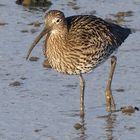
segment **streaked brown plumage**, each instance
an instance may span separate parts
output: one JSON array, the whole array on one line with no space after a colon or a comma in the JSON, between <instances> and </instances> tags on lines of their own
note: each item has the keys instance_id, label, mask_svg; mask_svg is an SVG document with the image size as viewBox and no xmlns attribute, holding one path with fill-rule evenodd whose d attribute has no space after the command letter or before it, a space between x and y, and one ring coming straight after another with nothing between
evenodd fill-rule
<instances>
[{"instance_id":1,"label":"streaked brown plumage","mask_svg":"<svg viewBox=\"0 0 140 140\"><path fill-rule=\"evenodd\" d=\"M81 79L81 97L84 93L84 80L82 76L83 73L86 73L91 71L100 64L110 57L111 54L118 48L131 32L130 29L124 28L121 27L112 23L109 23L95 16L89 15L78 15L65 18L63 12L56 10L52 10L45 14L45 28L36 39L32 45L28 53L27 58L28 58L32 50L42 37L42 36L46 35L45 43L44 48L44 53L48 60L51 66L59 72L63 73L68 74L80 75ZM115 107L115 102L111 103L113 98L111 93L109 95L110 105L108 110L111 111L111 105ZM112 65L114 61L116 66L116 59L114 56L112 63ZM109 87L111 91L111 82ZM113 69L112 73L115 71ZM84 107L84 103L82 103ZM115 65L114 68L115 70Z\"/></svg>"}]
</instances>

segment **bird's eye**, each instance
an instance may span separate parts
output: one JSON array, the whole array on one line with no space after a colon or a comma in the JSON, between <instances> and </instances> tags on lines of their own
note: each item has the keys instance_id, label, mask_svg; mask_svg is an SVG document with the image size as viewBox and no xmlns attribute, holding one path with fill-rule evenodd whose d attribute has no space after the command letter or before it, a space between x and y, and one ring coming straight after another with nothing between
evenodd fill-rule
<instances>
[{"instance_id":1,"label":"bird's eye","mask_svg":"<svg viewBox=\"0 0 140 140\"><path fill-rule=\"evenodd\" d=\"M57 18L56 23L58 23L62 20L60 19L58 19Z\"/></svg>"}]
</instances>

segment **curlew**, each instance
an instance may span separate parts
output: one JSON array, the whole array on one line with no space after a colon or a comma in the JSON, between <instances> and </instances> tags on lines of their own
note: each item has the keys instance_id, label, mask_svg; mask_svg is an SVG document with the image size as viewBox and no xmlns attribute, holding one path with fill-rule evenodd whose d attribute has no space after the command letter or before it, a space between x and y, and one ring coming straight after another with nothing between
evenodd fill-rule
<instances>
[{"instance_id":1,"label":"curlew","mask_svg":"<svg viewBox=\"0 0 140 140\"><path fill-rule=\"evenodd\" d=\"M30 48L26 58L27 60L32 50L44 35L45 36L44 53L48 60L48 61L52 68L59 72L66 74L73 75L79 75L80 79L80 116L84 116L84 100L85 82L82 74L91 72L91 71L109 58L111 58L111 68L109 74L105 91L106 105L107 111L111 112L116 110L116 106L115 102L113 98L111 87L112 80L116 65L117 59L114 55L112 55L115 50L121 45L131 32L131 30L112 23L107 22L102 19L92 15L77 15L66 17L62 11L56 10L51 10L45 14L45 26L41 33L37 36Z\"/></svg>"}]
</instances>

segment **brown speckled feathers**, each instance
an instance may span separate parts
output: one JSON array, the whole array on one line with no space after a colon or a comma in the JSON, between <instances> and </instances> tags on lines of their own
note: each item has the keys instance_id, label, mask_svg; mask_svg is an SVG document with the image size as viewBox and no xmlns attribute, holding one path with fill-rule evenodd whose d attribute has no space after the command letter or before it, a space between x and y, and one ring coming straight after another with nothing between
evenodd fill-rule
<instances>
[{"instance_id":1,"label":"brown speckled feathers","mask_svg":"<svg viewBox=\"0 0 140 140\"><path fill-rule=\"evenodd\" d=\"M67 74L79 75L80 79L80 116L84 118L84 102L85 80L81 74L91 72L95 68L108 59L117 48L121 45L131 32L131 30L127 28L119 27L121 26L111 23L109 23L98 17L90 15L78 15L65 18L64 13L60 11L56 10L52 10L45 14L45 26L41 33L38 35L32 44L28 52L26 59L28 59L30 54L33 49L43 36L45 36L44 53L48 61L52 68L62 73ZM117 57L113 56L111 58L111 66L105 92L106 102L107 111L111 112L116 111L116 105L112 95L111 84L117 61Z\"/></svg>"},{"instance_id":2,"label":"brown speckled feathers","mask_svg":"<svg viewBox=\"0 0 140 140\"><path fill-rule=\"evenodd\" d=\"M121 44L128 36L131 32L131 30L127 28L124 28L118 25L111 23L109 23L103 20L102 19L95 16L89 15L81 15L77 16L73 16L69 17L66 18L67 26L69 30L69 34L70 32L71 36L73 36L77 38L78 37L80 41L86 42L85 41L85 39L88 43L87 44L91 43L89 41L92 37L93 41L92 43L95 42L95 44L98 43L104 43L108 45L112 45L112 47L116 47L115 48L121 45ZM95 45L93 44L94 47L96 47L99 45Z\"/></svg>"},{"instance_id":3,"label":"brown speckled feathers","mask_svg":"<svg viewBox=\"0 0 140 140\"><path fill-rule=\"evenodd\" d=\"M52 67L58 71L61 72L69 74L77 74L89 72L107 59L121 44L131 32L130 29L124 28L121 27L112 23L109 23L95 16L89 15L81 15L73 16L65 18L63 14L58 12L56 16L55 14L55 10L54 13L50 16L58 17L62 18L62 23L59 23L63 25L64 26L58 26L55 30L59 29L57 34L49 33L53 35L51 35L47 36L45 48L45 52ZM49 15L48 13L47 18Z\"/></svg>"},{"instance_id":4,"label":"brown speckled feathers","mask_svg":"<svg viewBox=\"0 0 140 140\"><path fill-rule=\"evenodd\" d=\"M68 74L77 74L89 72L107 59L124 41L131 32L131 30L127 28L119 27L121 26L111 23L109 23L95 16L89 15L81 15L73 16L65 18L63 14L64 13L62 13L58 11L53 11L52 15L49 18L49 12L47 15L48 19L51 20L56 17L61 18L62 18L62 21L58 27L54 25L55 29L52 28L52 31L48 36L47 37L45 45L45 53L52 67L58 71L61 72ZM55 34L53 31L59 31Z\"/></svg>"}]
</instances>

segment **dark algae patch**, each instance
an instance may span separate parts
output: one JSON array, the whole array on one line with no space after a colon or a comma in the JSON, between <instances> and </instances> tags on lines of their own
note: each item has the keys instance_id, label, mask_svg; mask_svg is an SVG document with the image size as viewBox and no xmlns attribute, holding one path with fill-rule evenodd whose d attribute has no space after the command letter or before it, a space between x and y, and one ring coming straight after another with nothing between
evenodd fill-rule
<instances>
[{"instance_id":1,"label":"dark algae patch","mask_svg":"<svg viewBox=\"0 0 140 140\"><path fill-rule=\"evenodd\" d=\"M5 22L1 22L0 20L0 26L4 26L9 24Z\"/></svg>"},{"instance_id":2,"label":"dark algae patch","mask_svg":"<svg viewBox=\"0 0 140 140\"><path fill-rule=\"evenodd\" d=\"M42 7L50 7L52 4L52 2L47 0L16 0L16 4L22 5L25 6L32 6L39 7L37 6Z\"/></svg>"},{"instance_id":3,"label":"dark algae patch","mask_svg":"<svg viewBox=\"0 0 140 140\"><path fill-rule=\"evenodd\" d=\"M128 11L124 12L118 12L114 14L110 14L111 18L107 18L106 20L110 22L116 23L121 25L125 23L125 22L129 22L132 20L128 20L128 18L134 15L133 11ZM126 20L126 18L127 18L127 19Z\"/></svg>"},{"instance_id":4,"label":"dark algae patch","mask_svg":"<svg viewBox=\"0 0 140 140\"><path fill-rule=\"evenodd\" d=\"M20 86L22 83L18 81L13 81L15 82L12 82L8 85L13 87L17 86Z\"/></svg>"}]
</instances>

